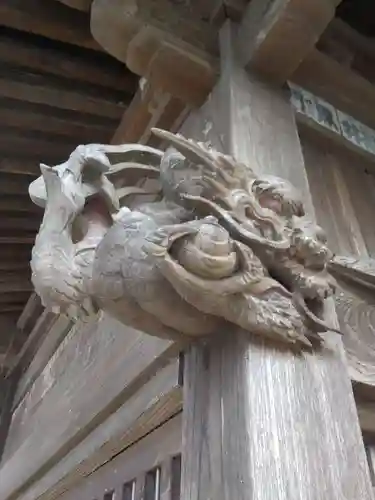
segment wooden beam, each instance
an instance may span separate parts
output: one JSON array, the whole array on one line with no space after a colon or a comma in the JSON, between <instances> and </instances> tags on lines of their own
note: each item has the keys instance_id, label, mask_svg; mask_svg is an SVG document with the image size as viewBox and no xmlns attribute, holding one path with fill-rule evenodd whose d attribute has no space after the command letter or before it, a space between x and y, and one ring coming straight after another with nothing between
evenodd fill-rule
<instances>
[{"instance_id":1,"label":"wooden beam","mask_svg":"<svg viewBox=\"0 0 375 500\"><path fill-rule=\"evenodd\" d=\"M185 111L186 106L182 101L161 90L145 81L137 92L128 108L125 112L117 129L112 139L111 143L116 144L138 142L145 143L149 141L150 137L150 128L157 127L170 130L173 130L175 124Z\"/></svg>"},{"instance_id":2,"label":"wooden beam","mask_svg":"<svg viewBox=\"0 0 375 500\"><path fill-rule=\"evenodd\" d=\"M252 0L248 5L238 30L237 47L240 60L243 65L251 68L262 75L267 79L279 84L284 83L294 72L301 62L314 46L335 14L335 9L341 0L285 0L273 0L266 2L262 0Z\"/></svg>"},{"instance_id":3,"label":"wooden beam","mask_svg":"<svg viewBox=\"0 0 375 500\"><path fill-rule=\"evenodd\" d=\"M27 236L12 236L0 235L0 244L25 244L30 245L28 244L33 244L35 240L35 235Z\"/></svg>"},{"instance_id":4,"label":"wooden beam","mask_svg":"<svg viewBox=\"0 0 375 500\"><path fill-rule=\"evenodd\" d=\"M367 80L348 68L342 65L329 56L317 50L312 50L306 57L291 77L291 81L310 91L314 94L324 99L337 108L369 126L375 129L375 87Z\"/></svg>"},{"instance_id":5,"label":"wooden beam","mask_svg":"<svg viewBox=\"0 0 375 500\"><path fill-rule=\"evenodd\" d=\"M352 117L335 108L326 101L318 97L296 85L290 83L291 95L291 102L295 110L297 119L300 124L304 124L326 136L337 144L348 148L370 160L374 160L375 150L375 131Z\"/></svg>"},{"instance_id":6,"label":"wooden beam","mask_svg":"<svg viewBox=\"0 0 375 500\"><path fill-rule=\"evenodd\" d=\"M103 492L98 489L102 486L102 478L98 478L97 474L92 476L90 458L83 460L54 486L53 482L74 464L85 452L89 451L89 443L93 446L101 441L101 436L107 439L100 454L98 448L94 450L92 463L96 464L104 462L105 456L112 455L109 443L113 443L113 449L118 450L122 447L122 452L114 456L107 468L97 466L97 471L111 474L114 469L122 483L118 485L116 496L121 499L123 484L135 478L135 499L144 498L145 474L137 476L140 471L152 470L159 465L162 469L160 495L161 500L176 500L180 498L180 489L177 482L181 471L176 468L175 473L176 484L172 486L171 481L171 461L181 456L181 413L176 414L180 392L178 387L173 387L173 377L161 384L168 371L164 371L158 374L134 396L101 427L101 432L93 432L87 441L79 447L78 454L70 453L67 459L58 464L42 478L31 486L29 490L19 496L19 500L30 500L34 498L55 498L67 492L74 495L81 490L81 478L86 478L85 484L89 486L89 491L85 487L85 494L89 498L103 498ZM118 440L113 439L117 429L121 429L118 422L121 414L123 421L122 431L118 432ZM142 402L144 409L141 415L139 412L139 406ZM164 460L168 456L168 470Z\"/></svg>"},{"instance_id":7,"label":"wooden beam","mask_svg":"<svg viewBox=\"0 0 375 500\"><path fill-rule=\"evenodd\" d=\"M23 304L21 303L17 304L0 304L0 314L8 313L13 312L18 312L18 313L22 312L23 308Z\"/></svg>"},{"instance_id":8,"label":"wooden beam","mask_svg":"<svg viewBox=\"0 0 375 500\"><path fill-rule=\"evenodd\" d=\"M5 211L10 211L15 212L26 213L37 214L41 217L43 216L43 210L39 207L32 203L28 196L27 190L19 196L12 194L1 193L0 200L0 212ZM1 167L0 172L2 172Z\"/></svg>"},{"instance_id":9,"label":"wooden beam","mask_svg":"<svg viewBox=\"0 0 375 500\"><path fill-rule=\"evenodd\" d=\"M57 47L52 44L41 43L39 39L18 36L17 33L1 32L0 37L0 61L6 64L28 68L35 72L45 73L88 84L96 84L104 88L111 88L127 93L134 93L137 83L137 77L131 73L124 65L104 54L96 54L77 48L73 51L59 45Z\"/></svg>"},{"instance_id":10,"label":"wooden beam","mask_svg":"<svg viewBox=\"0 0 375 500\"><path fill-rule=\"evenodd\" d=\"M106 0L93 0L91 10L91 31L94 37L108 53L127 64L130 69L137 74L144 76L151 60L159 48L159 43L164 40L172 42L190 48L192 53L201 54L217 54L216 30L205 20L200 17L199 12L184 2L175 2L171 0L160 0L156 3L152 0L136 0L130 3L126 0L120 0L110 6ZM129 59L128 48L133 41L140 48L138 61L133 58Z\"/></svg>"},{"instance_id":11,"label":"wooden beam","mask_svg":"<svg viewBox=\"0 0 375 500\"><path fill-rule=\"evenodd\" d=\"M3 211L0 217L0 231L8 230L24 230L29 232L33 232L39 229L42 217L42 213L41 212L40 217L36 217L35 214L31 215L28 217L14 217L10 213ZM20 234L25 234L21 231L20 231Z\"/></svg>"},{"instance_id":12,"label":"wooden beam","mask_svg":"<svg viewBox=\"0 0 375 500\"><path fill-rule=\"evenodd\" d=\"M331 22L322 36L321 41L322 44L334 40L340 43L347 48L353 51L356 51L364 55L373 60L375 59L375 45L374 40L361 34L339 18L335 18Z\"/></svg>"},{"instance_id":13,"label":"wooden beam","mask_svg":"<svg viewBox=\"0 0 375 500\"><path fill-rule=\"evenodd\" d=\"M7 195L23 195L28 196L28 187L31 179L27 176L13 176L9 174L0 173L0 193ZM0 152L1 150L1 145L2 137L0 133Z\"/></svg>"},{"instance_id":14,"label":"wooden beam","mask_svg":"<svg viewBox=\"0 0 375 500\"><path fill-rule=\"evenodd\" d=\"M13 401L12 408L16 409L37 378L41 375L44 369L49 362L56 351L68 334L74 325L74 322L64 315L59 315L56 319L38 340L36 346L34 343L34 348L35 354L29 358L29 363L27 367L24 362L22 373Z\"/></svg>"},{"instance_id":15,"label":"wooden beam","mask_svg":"<svg viewBox=\"0 0 375 500\"><path fill-rule=\"evenodd\" d=\"M56 320L56 315L46 310L41 313L34 325L33 323L35 311L39 311L40 302L35 299L36 294L32 294L29 301L26 306L17 323L18 328L23 331L28 332L31 325L32 329L21 349L9 370L10 375L22 366L25 366L30 359L34 355L40 340ZM32 310L33 305L36 304L36 310ZM30 314L30 308L32 311Z\"/></svg>"},{"instance_id":16,"label":"wooden beam","mask_svg":"<svg viewBox=\"0 0 375 500\"><path fill-rule=\"evenodd\" d=\"M101 50L90 34L89 21L86 15L68 8L53 1L45 0L2 0L0 4L0 17L2 25L22 31L30 32L39 35L56 40L96 50Z\"/></svg>"},{"instance_id":17,"label":"wooden beam","mask_svg":"<svg viewBox=\"0 0 375 500\"><path fill-rule=\"evenodd\" d=\"M8 295L10 296L0 295L0 305L2 306L3 304L7 305L9 303L23 303L24 307L23 308L24 310L25 304L28 300L30 296L29 292L18 292Z\"/></svg>"},{"instance_id":18,"label":"wooden beam","mask_svg":"<svg viewBox=\"0 0 375 500\"><path fill-rule=\"evenodd\" d=\"M72 85L68 86L62 87L50 81L47 77L37 76L36 75L31 78L13 79L9 77L0 76L0 96L4 98L9 98L24 101L31 103L47 105L59 109L71 110L96 116L101 116L113 119L119 119L125 107L124 102L115 102L100 96L93 97L82 92L77 92ZM126 100L125 93L124 100Z\"/></svg>"},{"instance_id":19,"label":"wooden beam","mask_svg":"<svg viewBox=\"0 0 375 500\"><path fill-rule=\"evenodd\" d=\"M30 263L31 253L30 256L26 254L20 256L23 258L19 260L10 260L1 261L0 264L0 272L4 271L20 271L29 270L30 268ZM17 255L16 254L15 259L16 259ZM6 297L3 298L6 300ZM1 299L0 297L0 301L1 303ZM28 292L27 293L29 296Z\"/></svg>"},{"instance_id":20,"label":"wooden beam","mask_svg":"<svg viewBox=\"0 0 375 500\"><path fill-rule=\"evenodd\" d=\"M324 498L339 499L344 491L347 500L365 499L371 500L373 496L359 424L341 339L333 333L327 334L322 348L297 354L290 349L281 349L263 339L256 340L247 332L227 330L218 333L211 343L195 346L185 355L182 499L209 498L224 500L307 498ZM223 68L220 80L204 107L191 116L184 125L182 132L195 139L208 141L252 167L258 173L279 175L291 181L302 192L310 218L314 217L307 178L292 109L284 92L267 84L237 65L233 48L233 31L227 27L223 34ZM337 324L333 309L326 321Z\"/></svg>"},{"instance_id":21,"label":"wooden beam","mask_svg":"<svg viewBox=\"0 0 375 500\"><path fill-rule=\"evenodd\" d=\"M108 120L107 124L97 124L94 117L80 116L77 112L77 118L72 117L59 117L59 110L55 109L52 115L51 111L37 109L33 110L25 109L22 101L9 101L14 105L8 108L0 105L0 122L21 132L30 130L50 134L57 134L61 140L77 141L91 143L104 143L109 141L118 120ZM0 160L0 170L6 168L10 161ZM31 162L24 161L20 169L26 169ZM32 173L35 168L35 162L33 168L29 167L28 172ZM19 168L15 166L14 170L16 173ZM36 164L38 170L40 165ZM40 106L35 105L36 109ZM20 104L18 107L14 104Z\"/></svg>"},{"instance_id":22,"label":"wooden beam","mask_svg":"<svg viewBox=\"0 0 375 500\"><path fill-rule=\"evenodd\" d=\"M177 354L176 347L168 341L150 337L131 329L127 329L113 319L101 315L83 324L76 324L74 332L64 344L64 348L57 353L54 362L69 352L81 353L82 348L86 352L88 339L102 337L103 331L112 332L107 339L106 348L96 364L86 358L84 368L81 354L76 359L86 371L85 381L88 385L84 388L71 379L70 389L65 398L61 398L62 384L67 382L59 378L45 397L41 400L38 411L48 408L48 416L40 430L29 434L0 470L0 498L16 496L24 486L41 478L44 474L46 465L50 467L64 462L63 458L79 444L93 435L93 430L102 424L106 419L134 396L137 397L138 391L154 377L160 370L164 369ZM64 419L56 427L56 417L72 408L76 408L70 418ZM136 411L146 412L144 399ZM101 380L101 384L91 384L97 378ZM33 461L28 459L29 455L32 449ZM40 439L48 433L49 439ZM159 407L158 415L164 409Z\"/></svg>"},{"instance_id":23,"label":"wooden beam","mask_svg":"<svg viewBox=\"0 0 375 500\"><path fill-rule=\"evenodd\" d=\"M0 247L0 269L6 269L7 263L11 263L18 262L21 267L24 261L30 261L31 255L31 244L29 248L18 246L12 248L8 246L4 246Z\"/></svg>"},{"instance_id":24,"label":"wooden beam","mask_svg":"<svg viewBox=\"0 0 375 500\"><path fill-rule=\"evenodd\" d=\"M2 409L0 423L0 460L2 457L9 427L11 422L12 414L11 408L13 396L18 382L18 374L14 372L13 376L7 379L2 378L0 385L1 396L0 397L0 404Z\"/></svg>"},{"instance_id":25,"label":"wooden beam","mask_svg":"<svg viewBox=\"0 0 375 500\"><path fill-rule=\"evenodd\" d=\"M201 104L211 89L216 78L217 37L215 28L206 20L199 15L199 9L181 2L177 4L171 0L164 0L157 2L136 0L133 8L126 0L122 0L109 7L105 0L94 0L91 11L91 28L94 36L108 52L124 62L131 71L145 78L164 91L190 104L197 105Z\"/></svg>"},{"instance_id":26,"label":"wooden beam","mask_svg":"<svg viewBox=\"0 0 375 500\"><path fill-rule=\"evenodd\" d=\"M361 424L361 428L364 433L374 435L375 433L375 401L357 401L357 405L359 418Z\"/></svg>"},{"instance_id":27,"label":"wooden beam","mask_svg":"<svg viewBox=\"0 0 375 500\"><path fill-rule=\"evenodd\" d=\"M7 283L11 282L18 281L30 280L31 272L30 268L27 270L11 271L1 270L0 273L0 283Z\"/></svg>"},{"instance_id":28,"label":"wooden beam","mask_svg":"<svg viewBox=\"0 0 375 500\"><path fill-rule=\"evenodd\" d=\"M24 281L0 282L0 294L8 294L14 292L24 292L28 291L31 292L33 291L33 287L30 281L28 281L24 280ZM1 244L1 239L0 242Z\"/></svg>"},{"instance_id":29,"label":"wooden beam","mask_svg":"<svg viewBox=\"0 0 375 500\"><path fill-rule=\"evenodd\" d=\"M46 163L50 162L59 163L66 160L67 158L77 145L72 138L72 143L65 143L60 141L58 136L48 135L30 131L21 133L17 130L13 131L9 128L0 127L0 153L4 156L10 156L19 151L24 155L26 151L31 159L33 157L39 161ZM12 187L19 181L20 176L15 176L11 182ZM0 192L6 192L6 186L0 186ZM19 193L16 188L13 194L21 194L24 192ZM6 177L6 174L1 174L2 178ZM14 191L7 191L10 193Z\"/></svg>"},{"instance_id":30,"label":"wooden beam","mask_svg":"<svg viewBox=\"0 0 375 500\"><path fill-rule=\"evenodd\" d=\"M248 0L213 0L213 6L207 14L214 25L221 27L227 19L229 19L236 22L240 22L243 16L247 6Z\"/></svg>"},{"instance_id":31,"label":"wooden beam","mask_svg":"<svg viewBox=\"0 0 375 500\"><path fill-rule=\"evenodd\" d=\"M83 11L89 11L93 0L58 0L62 3L72 8L74 8Z\"/></svg>"},{"instance_id":32,"label":"wooden beam","mask_svg":"<svg viewBox=\"0 0 375 500\"><path fill-rule=\"evenodd\" d=\"M15 174L28 175L35 178L40 174L40 166L39 162L35 160L34 161L24 158L26 159L4 158L4 157L0 159L0 173ZM0 116L1 114L1 107L0 109Z\"/></svg>"}]
</instances>

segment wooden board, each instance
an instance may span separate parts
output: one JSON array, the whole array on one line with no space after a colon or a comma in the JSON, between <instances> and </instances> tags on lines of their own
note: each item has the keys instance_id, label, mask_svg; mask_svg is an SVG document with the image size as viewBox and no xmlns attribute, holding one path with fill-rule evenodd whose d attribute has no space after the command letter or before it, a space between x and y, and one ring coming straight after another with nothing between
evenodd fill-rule
<instances>
[{"instance_id":1,"label":"wooden board","mask_svg":"<svg viewBox=\"0 0 375 500\"><path fill-rule=\"evenodd\" d=\"M23 398L28 390L31 388L36 379L40 376L48 362L72 327L72 322L66 317L62 316L57 318L55 322L51 324L46 335L44 335L38 343L39 347L38 348L34 347L35 353L31 360L29 365L20 378L13 400L12 408L15 409ZM34 345L36 343L34 339Z\"/></svg>"},{"instance_id":2,"label":"wooden board","mask_svg":"<svg viewBox=\"0 0 375 500\"><path fill-rule=\"evenodd\" d=\"M324 99L337 108L369 126L375 129L375 119L373 111L375 104L375 87L367 80L355 72L336 61L331 57L315 49L309 53L292 76L291 80L311 92Z\"/></svg>"},{"instance_id":3,"label":"wooden board","mask_svg":"<svg viewBox=\"0 0 375 500\"><path fill-rule=\"evenodd\" d=\"M0 79L0 96L4 98L9 98L28 102L36 104L42 104L66 110L74 110L74 111L116 119L120 118L125 106L122 102L114 102L107 98L103 98L98 94L95 98L84 92L79 92L71 87L60 88L56 83L48 82L48 78L37 76L33 77L31 81L24 78L21 80L6 79L3 75Z\"/></svg>"},{"instance_id":4,"label":"wooden board","mask_svg":"<svg viewBox=\"0 0 375 500\"><path fill-rule=\"evenodd\" d=\"M280 84L284 83L294 72L301 62L314 46L321 35L335 14L335 8L342 0L316 0L312 2L308 0L295 1L291 0L273 0L266 2L262 0L252 0L246 9L238 31L237 46L240 60L243 65L250 67L270 80Z\"/></svg>"},{"instance_id":5,"label":"wooden board","mask_svg":"<svg viewBox=\"0 0 375 500\"><path fill-rule=\"evenodd\" d=\"M95 83L105 88L117 89L125 93L133 93L137 83L137 77L130 73L124 65L105 54L93 53L87 50L76 47L67 46L60 43L47 42L44 38L29 35L21 36L19 32L3 30L0 34L0 61L12 67L21 67L30 71L53 75L85 83L89 85Z\"/></svg>"},{"instance_id":6,"label":"wooden board","mask_svg":"<svg viewBox=\"0 0 375 500\"><path fill-rule=\"evenodd\" d=\"M90 34L88 17L84 14L73 10L56 2L48 0L2 0L0 7L0 16L2 25L22 31L32 32L52 39L96 50L101 50L95 42Z\"/></svg>"},{"instance_id":7,"label":"wooden board","mask_svg":"<svg viewBox=\"0 0 375 500\"><path fill-rule=\"evenodd\" d=\"M145 500L159 498L155 495L151 496L149 491L145 489L145 476L147 472L151 472L158 468L160 469L160 500L180 500L179 491L175 492L178 485L172 485L172 474L178 474L178 470L172 468L170 461L181 453L181 415L178 415L121 454L89 477L78 487L60 498L64 500L85 500L93 498L105 498L103 494L112 492L118 498L128 499L122 497L124 484L136 480L135 500L142 498Z\"/></svg>"},{"instance_id":8,"label":"wooden board","mask_svg":"<svg viewBox=\"0 0 375 500\"><path fill-rule=\"evenodd\" d=\"M40 480L21 496L20 500L42 499L46 500L58 497L66 491L68 498L80 490L85 490L85 486L95 480L97 476L101 476L103 469L116 469L119 475L118 467L108 468L105 464L109 463L113 466L119 453L123 450L133 451L134 443L142 442L151 431L166 422L180 411L182 406L182 392L178 385L178 363L174 362L160 371L115 412ZM158 458L159 464L166 449L166 442L159 441ZM181 434L174 442L179 451L181 444ZM140 462L145 468L139 472L147 469L147 465ZM120 477L125 482L127 477Z\"/></svg>"},{"instance_id":9,"label":"wooden board","mask_svg":"<svg viewBox=\"0 0 375 500\"><path fill-rule=\"evenodd\" d=\"M55 109L52 115L50 109L46 109L41 106L35 106L35 109L26 106L18 101L12 100L3 100L0 110L0 120L13 130L13 134L17 134L21 135L24 132L35 131L43 137L41 133L48 135L51 134L56 134L56 139L61 141L67 140L75 145L78 137L80 142L93 143L100 143L109 142L116 123L112 118L106 123L95 123L95 119L87 122L87 115L83 116L78 113L73 114L67 118L66 116L59 116L59 109ZM0 163L0 171L11 173L26 173L38 175L40 171L38 162L32 163L31 159L18 160L11 157L10 159L2 159ZM18 150L13 150L8 154L17 156Z\"/></svg>"},{"instance_id":10,"label":"wooden board","mask_svg":"<svg viewBox=\"0 0 375 500\"><path fill-rule=\"evenodd\" d=\"M176 349L170 342L146 336L139 332L125 328L116 321L102 315L85 325L77 325L66 337L15 412L7 446L12 448L13 452L0 471L0 497L6 498L16 492L26 483L37 478L42 469L52 466L64 457L66 453L84 439L89 433L112 413L161 368L167 364L170 358L177 355ZM61 415L69 415L69 418L61 418ZM63 376L68 365L70 370ZM28 460L31 452L33 461ZM45 434L49 436L48 440L44 439Z\"/></svg>"},{"instance_id":11,"label":"wooden board","mask_svg":"<svg viewBox=\"0 0 375 500\"><path fill-rule=\"evenodd\" d=\"M181 100L174 97L162 90L147 82L141 82L142 87L138 90L129 106L125 112L115 133L112 139L112 144L130 143L134 142L147 143L153 147L157 147L155 140L150 131L152 127L157 127L169 130L175 130L176 124L181 116L185 113L186 106Z\"/></svg>"}]
</instances>

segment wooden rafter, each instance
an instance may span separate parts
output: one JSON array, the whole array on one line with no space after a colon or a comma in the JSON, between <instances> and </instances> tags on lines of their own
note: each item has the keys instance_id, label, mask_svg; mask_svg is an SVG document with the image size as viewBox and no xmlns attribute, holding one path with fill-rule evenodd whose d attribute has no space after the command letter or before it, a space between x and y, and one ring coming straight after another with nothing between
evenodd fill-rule
<instances>
[{"instance_id":1,"label":"wooden rafter","mask_svg":"<svg viewBox=\"0 0 375 500\"><path fill-rule=\"evenodd\" d=\"M64 6L54 1L44 0L2 0L0 4L0 17L2 25L22 31L26 31L59 41L96 50L101 50L90 34L88 17L84 14Z\"/></svg>"},{"instance_id":2,"label":"wooden rafter","mask_svg":"<svg viewBox=\"0 0 375 500\"><path fill-rule=\"evenodd\" d=\"M268 79L281 84L285 82L296 69L316 43L335 14L335 9L342 0L303 0L297 2L293 0L274 0L266 3L262 0L252 0L247 7L239 28L237 38L237 47L242 64L250 66ZM258 36L260 29L262 34Z\"/></svg>"},{"instance_id":3,"label":"wooden rafter","mask_svg":"<svg viewBox=\"0 0 375 500\"><path fill-rule=\"evenodd\" d=\"M90 85L96 81L100 86L115 89L124 92L134 92L136 84L136 77L128 71L124 65L105 54L96 54L77 47L73 50L60 43L46 43L46 39L28 34L24 36L10 30L0 33L0 61L12 65L30 69L35 72L39 72L73 79Z\"/></svg>"},{"instance_id":4,"label":"wooden rafter","mask_svg":"<svg viewBox=\"0 0 375 500\"><path fill-rule=\"evenodd\" d=\"M80 140L90 143L102 142L110 140L111 131L115 127L116 121L111 119L98 124L96 120L87 120L87 115L72 114L67 117L59 113L60 109L55 109L52 114L50 109L49 111L41 106L25 106L25 103L13 100L3 100L0 104L0 122L15 129L23 130L28 132L32 130L40 133L55 134L63 140L67 137L73 144L79 136ZM0 171L10 165L8 161L0 160ZM30 161L17 162L21 167L21 171L25 169ZM36 170L34 166L31 170ZM14 165L16 170L19 168Z\"/></svg>"},{"instance_id":5,"label":"wooden rafter","mask_svg":"<svg viewBox=\"0 0 375 500\"><path fill-rule=\"evenodd\" d=\"M291 80L301 86L327 101L334 106L375 129L375 86L358 74L336 61L331 57L315 49L309 53L292 76Z\"/></svg>"},{"instance_id":6,"label":"wooden rafter","mask_svg":"<svg viewBox=\"0 0 375 500\"><path fill-rule=\"evenodd\" d=\"M102 96L99 89L96 97L88 95L84 91L79 92L69 84L61 86L47 77L38 75L34 75L30 78L20 74L18 78L0 76L0 97L24 101L31 103L47 105L55 108L69 110L116 119L120 118L123 111L124 111L126 98L125 93L122 101L118 98L118 102Z\"/></svg>"}]
</instances>

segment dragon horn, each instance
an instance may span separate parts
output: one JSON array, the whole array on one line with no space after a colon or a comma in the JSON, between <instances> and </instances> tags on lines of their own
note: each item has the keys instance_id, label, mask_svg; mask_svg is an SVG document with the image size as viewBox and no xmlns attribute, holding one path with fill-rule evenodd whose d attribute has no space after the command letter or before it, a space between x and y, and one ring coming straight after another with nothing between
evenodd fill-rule
<instances>
[{"instance_id":1,"label":"dragon horn","mask_svg":"<svg viewBox=\"0 0 375 500\"><path fill-rule=\"evenodd\" d=\"M160 129L156 128L152 128L151 132L159 138L168 142L172 146L186 158L191 161L197 164L202 163L206 165L211 169L212 165L215 160L213 156L209 152L205 150L193 141L187 139L180 135L174 134L170 132Z\"/></svg>"}]
</instances>

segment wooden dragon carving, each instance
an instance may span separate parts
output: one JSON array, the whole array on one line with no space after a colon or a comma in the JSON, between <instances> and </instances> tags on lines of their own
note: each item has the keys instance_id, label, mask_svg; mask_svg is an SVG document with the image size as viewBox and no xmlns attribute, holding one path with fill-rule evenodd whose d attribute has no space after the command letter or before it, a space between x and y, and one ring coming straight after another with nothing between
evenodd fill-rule
<instances>
[{"instance_id":1,"label":"wooden dragon carving","mask_svg":"<svg viewBox=\"0 0 375 500\"><path fill-rule=\"evenodd\" d=\"M323 231L306 217L302 200L288 181L273 177L256 175L251 168L204 145L161 130L152 131L170 145L166 152L139 145L109 146L97 145L79 146L64 164L53 167L41 166L42 176L32 183L29 190L32 200L45 208L44 217L36 239L31 262L33 283L45 306L59 312L74 315L79 311L88 314L101 308L127 325L157 336L172 337L209 335L228 327L228 323L262 336L289 343L310 346L321 341L321 333L333 329L319 317L324 300L335 292L334 281L327 271L327 263L331 258Z\"/></svg>"}]
</instances>

